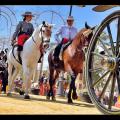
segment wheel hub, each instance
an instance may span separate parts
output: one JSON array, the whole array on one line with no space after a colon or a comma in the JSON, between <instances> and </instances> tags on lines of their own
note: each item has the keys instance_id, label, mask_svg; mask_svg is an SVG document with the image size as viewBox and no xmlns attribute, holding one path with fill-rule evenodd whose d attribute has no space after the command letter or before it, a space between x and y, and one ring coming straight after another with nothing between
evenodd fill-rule
<instances>
[{"instance_id":1,"label":"wheel hub","mask_svg":"<svg viewBox=\"0 0 120 120\"><path fill-rule=\"evenodd\" d=\"M109 57L107 58L108 57L104 58L101 60L101 65L106 68L112 70L114 70L115 69L118 62L118 58Z\"/></svg>"}]
</instances>

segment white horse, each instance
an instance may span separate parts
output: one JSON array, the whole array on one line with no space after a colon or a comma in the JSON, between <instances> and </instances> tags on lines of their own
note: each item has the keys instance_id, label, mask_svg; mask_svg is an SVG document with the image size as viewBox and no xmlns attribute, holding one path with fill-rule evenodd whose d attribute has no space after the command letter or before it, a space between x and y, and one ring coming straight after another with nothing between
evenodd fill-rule
<instances>
[{"instance_id":1,"label":"white horse","mask_svg":"<svg viewBox=\"0 0 120 120\"><path fill-rule=\"evenodd\" d=\"M11 94L14 82L15 79L20 70L23 69L23 80L25 91L24 97L25 99L29 99L30 98L29 95L28 95L31 83L31 78L33 74L34 70L36 67L39 59L42 53L41 54L41 50L40 52L41 47L45 49L45 47L49 45L51 34L51 29L53 25L45 22L42 23L44 24L39 25L34 31L32 35L25 43L23 47L23 51L21 51L21 57L22 63L21 65L18 58L18 54L17 47L13 47L9 52L7 57L8 59L8 75L9 73L8 80L8 91L7 96L11 96L13 94Z\"/></svg>"}]
</instances>

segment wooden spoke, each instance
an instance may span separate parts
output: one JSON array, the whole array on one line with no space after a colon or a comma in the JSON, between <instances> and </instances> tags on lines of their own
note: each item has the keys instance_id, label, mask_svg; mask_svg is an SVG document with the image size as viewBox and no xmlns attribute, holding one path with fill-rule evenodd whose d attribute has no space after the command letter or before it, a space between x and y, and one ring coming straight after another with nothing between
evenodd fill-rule
<instances>
[{"instance_id":1,"label":"wooden spoke","mask_svg":"<svg viewBox=\"0 0 120 120\"><path fill-rule=\"evenodd\" d=\"M117 31L117 35L116 46L116 56L117 56L119 52L120 40L120 16L118 19Z\"/></svg>"},{"instance_id":2,"label":"wooden spoke","mask_svg":"<svg viewBox=\"0 0 120 120\"><path fill-rule=\"evenodd\" d=\"M113 76L111 88L110 97L109 95L110 100L109 98L108 109L110 109L111 111L113 101L114 91L116 78L115 75L116 75L114 71Z\"/></svg>"},{"instance_id":3,"label":"wooden spoke","mask_svg":"<svg viewBox=\"0 0 120 120\"><path fill-rule=\"evenodd\" d=\"M107 26L107 30L109 35L111 46L113 54L115 54L115 48L112 36L111 31L109 24Z\"/></svg>"},{"instance_id":4,"label":"wooden spoke","mask_svg":"<svg viewBox=\"0 0 120 120\"><path fill-rule=\"evenodd\" d=\"M100 80L104 80L102 79L111 71L109 70L103 74L102 77L101 77L92 84L92 87L96 86L96 85L102 81Z\"/></svg>"},{"instance_id":5,"label":"wooden spoke","mask_svg":"<svg viewBox=\"0 0 120 120\"><path fill-rule=\"evenodd\" d=\"M98 72L102 70L102 68L92 68L94 69L89 69L89 72Z\"/></svg>"},{"instance_id":6,"label":"wooden spoke","mask_svg":"<svg viewBox=\"0 0 120 120\"><path fill-rule=\"evenodd\" d=\"M119 69L117 72L116 70L117 81L118 89L120 95L120 74Z\"/></svg>"},{"instance_id":7,"label":"wooden spoke","mask_svg":"<svg viewBox=\"0 0 120 120\"><path fill-rule=\"evenodd\" d=\"M111 54L109 50L107 48L99 36L98 38L103 47L106 52L107 52L108 56L111 56Z\"/></svg>"},{"instance_id":8,"label":"wooden spoke","mask_svg":"<svg viewBox=\"0 0 120 120\"><path fill-rule=\"evenodd\" d=\"M98 99L101 100L101 99L105 92L107 88L113 74L112 71L109 75L108 79L107 80L101 93Z\"/></svg>"}]
</instances>

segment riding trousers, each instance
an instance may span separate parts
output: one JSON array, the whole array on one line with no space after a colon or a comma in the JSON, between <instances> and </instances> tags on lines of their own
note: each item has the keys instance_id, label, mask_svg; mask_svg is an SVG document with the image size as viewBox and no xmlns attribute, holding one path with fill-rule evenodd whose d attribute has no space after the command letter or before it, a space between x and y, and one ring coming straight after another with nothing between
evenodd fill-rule
<instances>
[{"instance_id":1,"label":"riding trousers","mask_svg":"<svg viewBox=\"0 0 120 120\"><path fill-rule=\"evenodd\" d=\"M59 45L58 43L58 45L55 49L54 56L58 57L61 49L62 45L65 44L70 41L69 39L65 38L64 37Z\"/></svg>"},{"instance_id":2,"label":"riding trousers","mask_svg":"<svg viewBox=\"0 0 120 120\"><path fill-rule=\"evenodd\" d=\"M25 42L29 37L30 36L26 34L22 34L18 36L17 44L20 46L24 46L23 45Z\"/></svg>"}]
</instances>

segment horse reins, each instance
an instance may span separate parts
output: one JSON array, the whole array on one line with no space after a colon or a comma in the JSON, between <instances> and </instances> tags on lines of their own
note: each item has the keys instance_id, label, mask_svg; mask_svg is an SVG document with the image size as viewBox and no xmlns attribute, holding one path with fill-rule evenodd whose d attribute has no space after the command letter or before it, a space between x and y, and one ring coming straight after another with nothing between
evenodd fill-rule
<instances>
[{"instance_id":1,"label":"horse reins","mask_svg":"<svg viewBox=\"0 0 120 120\"><path fill-rule=\"evenodd\" d=\"M40 29L42 39L42 43L47 42L49 43L49 40L44 41L42 30L42 27L46 27L44 23ZM35 44L36 44L36 43L33 36L32 35L32 39Z\"/></svg>"},{"instance_id":2,"label":"horse reins","mask_svg":"<svg viewBox=\"0 0 120 120\"><path fill-rule=\"evenodd\" d=\"M86 44L85 46L84 44L81 40L81 47L77 47L77 50L78 52L83 51L85 55L84 48L86 48ZM86 39L84 35L83 32L81 36L83 36L84 38L85 39Z\"/></svg>"},{"instance_id":3,"label":"horse reins","mask_svg":"<svg viewBox=\"0 0 120 120\"><path fill-rule=\"evenodd\" d=\"M39 46L37 45L36 41L35 41L33 36L31 36L33 41L36 45L38 49L42 52L42 54L45 52L47 52L44 49L43 43L47 43L48 44L47 49L49 47L49 42L50 42L50 40L46 40L45 42L43 37L43 33L44 31L42 31L42 29L43 27L48 27L45 25L45 23L43 23L43 25L41 26L40 31L41 32L41 39L42 39L41 45ZM41 47L43 48L41 49ZM43 49L43 50L42 50Z\"/></svg>"}]
</instances>

